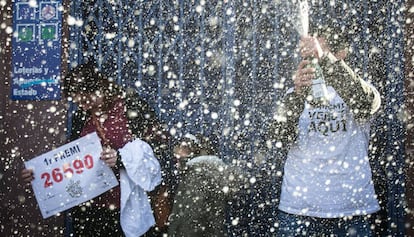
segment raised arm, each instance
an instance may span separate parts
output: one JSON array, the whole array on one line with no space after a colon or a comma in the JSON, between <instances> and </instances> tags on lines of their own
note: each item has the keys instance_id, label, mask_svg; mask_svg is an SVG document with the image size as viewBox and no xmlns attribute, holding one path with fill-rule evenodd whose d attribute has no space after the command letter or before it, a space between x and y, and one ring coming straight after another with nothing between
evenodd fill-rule
<instances>
[{"instance_id":1,"label":"raised arm","mask_svg":"<svg viewBox=\"0 0 414 237\"><path fill-rule=\"evenodd\" d=\"M359 76L345 63L344 59L347 57L348 51L345 45L335 47L334 43L328 43L325 37L317 37L303 37L300 42L300 53L302 58L317 58L321 67L327 84L332 86L344 101L350 108L356 119L364 119L368 118L379 109L380 103L380 96L378 91L373 86L366 82ZM331 52L331 48L337 48L335 52Z\"/></svg>"},{"instance_id":2,"label":"raised arm","mask_svg":"<svg viewBox=\"0 0 414 237\"><path fill-rule=\"evenodd\" d=\"M320 64L323 70L326 82L334 88L344 101L351 109L352 112L357 119L364 119L368 118L378 110L381 102L380 95L376 88L365 81L359 76L342 60L338 60L335 56L329 53L321 60Z\"/></svg>"}]
</instances>

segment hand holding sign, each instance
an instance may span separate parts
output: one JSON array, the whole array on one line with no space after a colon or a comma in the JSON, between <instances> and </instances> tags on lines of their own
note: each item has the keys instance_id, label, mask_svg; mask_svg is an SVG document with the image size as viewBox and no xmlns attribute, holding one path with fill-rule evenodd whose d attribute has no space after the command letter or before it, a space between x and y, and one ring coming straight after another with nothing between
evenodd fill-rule
<instances>
[{"instance_id":1,"label":"hand holding sign","mask_svg":"<svg viewBox=\"0 0 414 237\"><path fill-rule=\"evenodd\" d=\"M113 162L113 152L116 150L103 151L100 141L96 133L92 133L81 138L35 158L29 161L25 162L26 168L22 175L23 180L33 180L32 184L35 195L44 218L49 217L57 213L68 209L81 203L89 200L97 196L118 185L118 182L113 172L104 161L100 159L101 155L109 154L111 157L110 162ZM116 161L116 155L114 160Z\"/></svg>"},{"instance_id":2,"label":"hand holding sign","mask_svg":"<svg viewBox=\"0 0 414 237\"><path fill-rule=\"evenodd\" d=\"M34 178L33 170L31 169L23 169L22 174L21 172L21 177L24 183L30 183Z\"/></svg>"},{"instance_id":3,"label":"hand holding sign","mask_svg":"<svg viewBox=\"0 0 414 237\"><path fill-rule=\"evenodd\" d=\"M107 166L108 165L110 167L114 167L116 165L117 157L118 157L117 152L116 150L108 146L109 147L104 148L101 154L101 160L103 160Z\"/></svg>"}]
</instances>

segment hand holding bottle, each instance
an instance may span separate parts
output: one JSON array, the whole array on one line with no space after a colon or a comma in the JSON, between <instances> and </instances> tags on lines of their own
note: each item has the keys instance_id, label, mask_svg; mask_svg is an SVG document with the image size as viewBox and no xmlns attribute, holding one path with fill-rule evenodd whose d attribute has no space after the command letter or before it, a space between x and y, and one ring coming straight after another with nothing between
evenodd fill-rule
<instances>
[{"instance_id":1,"label":"hand holding bottle","mask_svg":"<svg viewBox=\"0 0 414 237\"><path fill-rule=\"evenodd\" d=\"M309 89L312 84L312 81L315 77L315 68L307 66L312 62L309 60L304 59L300 62L296 71L296 72L293 77L294 89L295 93L300 94L307 94Z\"/></svg>"},{"instance_id":2,"label":"hand holding bottle","mask_svg":"<svg viewBox=\"0 0 414 237\"><path fill-rule=\"evenodd\" d=\"M320 39L310 36L305 36L301 38L299 46L300 46L300 54L303 59L308 59L310 58L318 60L321 59L324 55L324 44L321 44Z\"/></svg>"},{"instance_id":3,"label":"hand holding bottle","mask_svg":"<svg viewBox=\"0 0 414 237\"><path fill-rule=\"evenodd\" d=\"M319 41L316 37L305 36L301 38L300 45L300 52L301 56L304 60L301 63L305 64L307 68L313 68L311 88L311 92L309 97L306 98L313 103L326 103L328 100L328 93L323 74L322 69L318 62L324 55L324 51L321 45ZM304 65L301 66L304 67Z\"/></svg>"}]
</instances>

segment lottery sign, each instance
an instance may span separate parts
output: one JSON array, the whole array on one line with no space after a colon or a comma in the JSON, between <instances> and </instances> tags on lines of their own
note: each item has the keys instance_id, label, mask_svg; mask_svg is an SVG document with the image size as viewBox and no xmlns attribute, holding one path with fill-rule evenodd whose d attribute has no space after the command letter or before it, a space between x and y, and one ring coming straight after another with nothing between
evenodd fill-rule
<instances>
[{"instance_id":1,"label":"lottery sign","mask_svg":"<svg viewBox=\"0 0 414 237\"><path fill-rule=\"evenodd\" d=\"M63 9L61 0L39 0L35 1L19 0L14 1L13 21L12 56L11 93L12 100L55 100L60 99L60 86L61 58L62 46L61 42L62 34L62 19Z\"/></svg>"},{"instance_id":2,"label":"lottery sign","mask_svg":"<svg viewBox=\"0 0 414 237\"><path fill-rule=\"evenodd\" d=\"M46 218L68 209L81 203L89 200L101 194L118 185L118 181L113 172L100 158L102 147L99 138L95 132L90 134L30 160L25 163L26 168L33 169L35 178L32 182L32 186L40 209L43 217Z\"/></svg>"}]
</instances>

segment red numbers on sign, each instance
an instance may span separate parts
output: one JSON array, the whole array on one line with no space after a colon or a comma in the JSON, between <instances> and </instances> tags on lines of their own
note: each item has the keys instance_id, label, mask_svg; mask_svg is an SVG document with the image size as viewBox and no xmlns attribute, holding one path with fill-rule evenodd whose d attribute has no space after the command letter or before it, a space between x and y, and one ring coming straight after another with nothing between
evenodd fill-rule
<instances>
[{"instance_id":1,"label":"red numbers on sign","mask_svg":"<svg viewBox=\"0 0 414 237\"><path fill-rule=\"evenodd\" d=\"M74 160L72 166L73 164L73 168L72 168L70 163L65 163L62 168L62 171L60 168L56 168L52 170L51 174L47 172L41 174L41 179L45 179L44 187L46 188L52 186L54 181L55 182L57 183L61 182L64 178L71 178L75 173L79 174L83 173L84 169L84 168L89 169L93 168L94 164L92 155L86 155L83 160Z\"/></svg>"},{"instance_id":2,"label":"red numbers on sign","mask_svg":"<svg viewBox=\"0 0 414 237\"><path fill-rule=\"evenodd\" d=\"M50 174L48 173L43 173L41 176L42 179L46 179L45 182L44 187L46 188L50 186L52 186L53 183L51 182L50 178Z\"/></svg>"},{"instance_id":3,"label":"red numbers on sign","mask_svg":"<svg viewBox=\"0 0 414 237\"><path fill-rule=\"evenodd\" d=\"M86 155L84 159L84 163L86 168L89 169L91 169L93 166L93 159L91 155Z\"/></svg>"},{"instance_id":4,"label":"red numbers on sign","mask_svg":"<svg viewBox=\"0 0 414 237\"><path fill-rule=\"evenodd\" d=\"M81 174L83 172L84 164L81 160L75 160L73 163L74 168L76 169L76 173Z\"/></svg>"},{"instance_id":5,"label":"red numbers on sign","mask_svg":"<svg viewBox=\"0 0 414 237\"><path fill-rule=\"evenodd\" d=\"M61 173L59 168L55 168L54 170L53 168L52 174L53 180L56 182L61 182L63 179L63 177L62 173Z\"/></svg>"}]
</instances>

